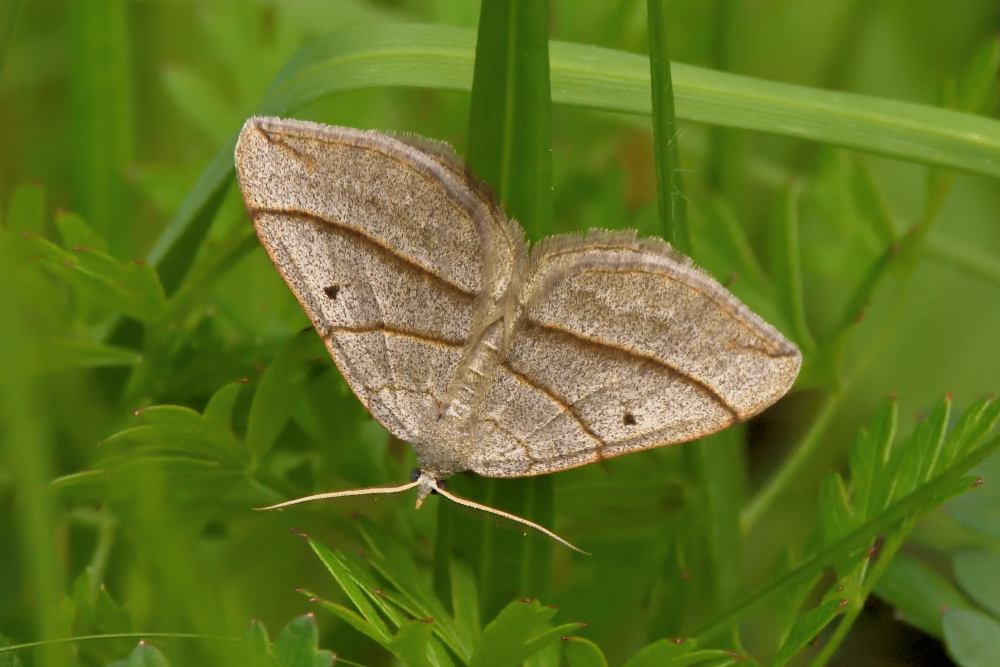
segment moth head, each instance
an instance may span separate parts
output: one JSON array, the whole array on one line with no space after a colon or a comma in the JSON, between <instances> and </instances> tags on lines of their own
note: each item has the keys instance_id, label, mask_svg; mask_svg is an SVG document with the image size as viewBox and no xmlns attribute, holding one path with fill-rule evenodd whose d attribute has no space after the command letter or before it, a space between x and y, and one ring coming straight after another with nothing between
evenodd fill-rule
<instances>
[{"instance_id":1,"label":"moth head","mask_svg":"<svg viewBox=\"0 0 1000 667\"><path fill-rule=\"evenodd\" d=\"M495 515L507 520L533 529L577 552L589 555L589 553L580 549L543 526L522 517L456 495L446 490L444 480L435 478L432 474L421 470L413 470L409 484L389 487L372 487L317 494L311 495L256 509L263 511L284 508L295 505L316 501L355 496L394 494L417 488L416 508L419 509L429 495L437 494L461 506Z\"/></svg>"}]
</instances>

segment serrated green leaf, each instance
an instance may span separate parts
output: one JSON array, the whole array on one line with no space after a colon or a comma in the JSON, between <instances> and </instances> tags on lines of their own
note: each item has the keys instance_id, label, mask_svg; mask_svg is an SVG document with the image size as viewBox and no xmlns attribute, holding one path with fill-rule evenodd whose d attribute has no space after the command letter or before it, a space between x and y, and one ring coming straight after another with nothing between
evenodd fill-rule
<instances>
[{"instance_id":1,"label":"serrated green leaf","mask_svg":"<svg viewBox=\"0 0 1000 667\"><path fill-rule=\"evenodd\" d=\"M775 221L770 226L770 245L771 273L777 299L785 321L789 324L791 337L807 352L815 348L815 341L809 327L805 311L801 259L801 244L799 240L799 211L800 187L795 184L786 189L782 208Z\"/></svg>"},{"instance_id":2,"label":"serrated green leaf","mask_svg":"<svg viewBox=\"0 0 1000 667\"><path fill-rule=\"evenodd\" d=\"M363 634L381 645L386 646L388 642L388 637L384 634L373 624L369 622L353 611L339 604L330 601L317 598L316 603L322 608L338 617L360 633Z\"/></svg>"},{"instance_id":3,"label":"serrated green leaf","mask_svg":"<svg viewBox=\"0 0 1000 667\"><path fill-rule=\"evenodd\" d=\"M848 458L850 473L851 506L854 513L861 522L866 518L865 514L872 494L878 457L878 453L870 432L866 429L862 429L855 439L849 451Z\"/></svg>"},{"instance_id":4,"label":"serrated green leaf","mask_svg":"<svg viewBox=\"0 0 1000 667\"><path fill-rule=\"evenodd\" d=\"M164 452L187 453L198 458L209 458L228 463L235 468L240 464L231 434L218 428L197 412L186 407L161 405L135 411L140 424L117 432L101 442L101 451L105 456L134 454L138 448L145 447Z\"/></svg>"},{"instance_id":5,"label":"serrated green leaf","mask_svg":"<svg viewBox=\"0 0 1000 667\"><path fill-rule=\"evenodd\" d=\"M273 647L273 653L280 667L314 667L314 661L318 648L318 631L313 613L302 615L293 619L280 631L275 639Z\"/></svg>"},{"instance_id":6,"label":"serrated green leaf","mask_svg":"<svg viewBox=\"0 0 1000 667\"><path fill-rule=\"evenodd\" d=\"M984 398L974 403L962 416L949 435L943 447L940 459L942 466L946 466L969 450L977 447L986 436L992 431L1000 417L1000 401L990 398Z\"/></svg>"},{"instance_id":7,"label":"serrated green leaf","mask_svg":"<svg viewBox=\"0 0 1000 667\"><path fill-rule=\"evenodd\" d=\"M815 608L809 611L797 619L790 632L783 642L771 664L778 666L787 664L794 657L807 645L839 614L842 607L841 601L837 599L828 599Z\"/></svg>"},{"instance_id":8,"label":"serrated green leaf","mask_svg":"<svg viewBox=\"0 0 1000 667\"><path fill-rule=\"evenodd\" d=\"M416 667L431 667L431 662L428 656L428 646L432 633L432 622L425 620L413 620L403 624L387 644L387 648L406 665L412 665Z\"/></svg>"},{"instance_id":9,"label":"serrated green leaf","mask_svg":"<svg viewBox=\"0 0 1000 667\"><path fill-rule=\"evenodd\" d=\"M1000 622L983 613L972 610L957 609L946 612L943 619L944 640L949 653L960 667L995 667L997 660L997 648L1000 644Z\"/></svg>"},{"instance_id":10,"label":"serrated green leaf","mask_svg":"<svg viewBox=\"0 0 1000 667\"><path fill-rule=\"evenodd\" d=\"M471 653L470 647L464 643L454 621L415 564L410 553L399 544L367 521L361 521L360 525L363 537L371 550L370 561L381 576L391 583L404 599L412 616L433 618L435 625L435 633L458 655L463 658Z\"/></svg>"},{"instance_id":11,"label":"serrated green leaf","mask_svg":"<svg viewBox=\"0 0 1000 667\"><path fill-rule=\"evenodd\" d=\"M510 602L484 629L480 643L476 646L469 661L470 667L513 667L518 665L541 648L547 642L538 640L547 636L552 629L548 622L556 613L554 608L544 607L536 600ZM551 636L550 640L555 640L558 636Z\"/></svg>"},{"instance_id":12,"label":"serrated green leaf","mask_svg":"<svg viewBox=\"0 0 1000 667\"><path fill-rule=\"evenodd\" d=\"M10 197L7 208L4 225L7 230L13 233L38 235L43 233L45 218L45 191L41 186L32 184L20 184L13 192Z\"/></svg>"},{"instance_id":13,"label":"serrated green leaf","mask_svg":"<svg viewBox=\"0 0 1000 667\"><path fill-rule=\"evenodd\" d=\"M675 661L693 652L697 646L697 642L689 638L683 639L664 639L658 640L642 648L624 663L623 667L661 667L675 664Z\"/></svg>"},{"instance_id":14,"label":"serrated green leaf","mask_svg":"<svg viewBox=\"0 0 1000 667\"><path fill-rule=\"evenodd\" d=\"M923 424L918 427L920 448L917 455L923 464L918 478L921 482L931 478L937 471L939 463L942 458L942 452L945 442L945 432L950 419L952 401L950 396L946 396L936 404Z\"/></svg>"},{"instance_id":15,"label":"serrated green leaf","mask_svg":"<svg viewBox=\"0 0 1000 667\"><path fill-rule=\"evenodd\" d=\"M143 641L141 641L130 654L125 663L125 667L170 667L170 663L162 652L154 646Z\"/></svg>"},{"instance_id":16,"label":"serrated green leaf","mask_svg":"<svg viewBox=\"0 0 1000 667\"><path fill-rule=\"evenodd\" d=\"M889 494L887 488L893 481L883 474L888 465L897 422L897 403L893 398L883 403L871 428L865 430L856 442L850 453L852 508L858 521L863 521L883 508L875 506L874 499L886 499Z\"/></svg>"},{"instance_id":17,"label":"serrated green leaf","mask_svg":"<svg viewBox=\"0 0 1000 667\"><path fill-rule=\"evenodd\" d=\"M85 248L98 251L107 254L107 243L78 215L69 211L58 210L55 214L55 224L63 247L68 249Z\"/></svg>"},{"instance_id":18,"label":"serrated green leaf","mask_svg":"<svg viewBox=\"0 0 1000 667\"><path fill-rule=\"evenodd\" d=\"M244 637L244 645L248 667L281 667L272 653L270 641L266 628L259 620L253 619L250 624Z\"/></svg>"},{"instance_id":19,"label":"serrated green leaf","mask_svg":"<svg viewBox=\"0 0 1000 667\"><path fill-rule=\"evenodd\" d=\"M967 595L1000 619L1000 555L994 552L982 550L964 550L953 554L952 562L956 579Z\"/></svg>"},{"instance_id":20,"label":"serrated green leaf","mask_svg":"<svg viewBox=\"0 0 1000 667\"><path fill-rule=\"evenodd\" d=\"M222 386L213 394L206 406L203 415L205 420L221 432L232 432L233 408L245 383L234 382Z\"/></svg>"},{"instance_id":21,"label":"serrated green leaf","mask_svg":"<svg viewBox=\"0 0 1000 667\"><path fill-rule=\"evenodd\" d=\"M297 400L301 395L310 370L309 362L319 351L318 338L311 328L293 336L282 346L277 355L262 375L251 403L246 434L246 446L253 455L259 459L267 453L285 425Z\"/></svg>"},{"instance_id":22,"label":"serrated green leaf","mask_svg":"<svg viewBox=\"0 0 1000 667\"><path fill-rule=\"evenodd\" d=\"M35 252L46 261L49 269L77 291L89 299L115 313L123 314L147 322L152 321L160 316L166 303L156 270L143 262L132 260L120 260L98 250L85 247L75 247L71 253L60 249L45 238L33 238Z\"/></svg>"},{"instance_id":23,"label":"serrated green leaf","mask_svg":"<svg viewBox=\"0 0 1000 667\"><path fill-rule=\"evenodd\" d=\"M964 475L1000 448L1000 436L971 448L938 475L904 497L900 498L870 518L834 544L828 545L794 569L779 575L776 580L755 592L729 610L710 621L694 635L702 641L713 638L727 628L734 628L737 623L762 604L788 594L821 573L826 568L848 558L867 558L862 552L876 535L907 522L912 522L913 518L956 494L969 490L973 486ZM974 406L969 410L982 416L981 406ZM852 475L854 471L853 463L859 456L852 457ZM862 448L861 452L870 451Z\"/></svg>"},{"instance_id":24,"label":"serrated green leaf","mask_svg":"<svg viewBox=\"0 0 1000 667\"><path fill-rule=\"evenodd\" d=\"M571 636L563 639L562 652L568 667L607 667L607 661L601 648L590 640L584 638Z\"/></svg>"},{"instance_id":25,"label":"serrated green leaf","mask_svg":"<svg viewBox=\"0 0 1000 667\"><path fill-rule=\"evenodd\" d=\"M847 490L842 477L838 474L833 474L824 479L821 485L817 510L817 518L821 535L821 544L830 544L847 534L856 524L856 520L849 503Z\"/></svg>"},{"instance_id":26,"label":"serrated green leaf","mask_svg":"<svg viewBox=\"0 0 1000 667\"><path fill-rule=\"evenodd\" d=\"M372 630L380 643L385 645L389 642L390 631L381 617L369 601L365 591L358 585L347 564L340 554L330 550L320 542L310 539L309 544L341 588L361 614L367 624L371 626Z\"/></svg>"}]
</instances>

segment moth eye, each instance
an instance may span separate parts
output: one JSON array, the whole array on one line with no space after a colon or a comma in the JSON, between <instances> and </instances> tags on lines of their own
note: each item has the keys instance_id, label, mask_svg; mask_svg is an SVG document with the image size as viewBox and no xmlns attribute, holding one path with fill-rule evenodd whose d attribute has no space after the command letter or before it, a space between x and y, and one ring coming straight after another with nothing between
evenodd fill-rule
<instances>
[{"instance_id":1,"label":"moth eye","mask_svg":"<svg viewBox=\"0 0 1000 667\"><path fill-rule=\"evenodd\" d=\"M324 288L323 287L323 291L327 297L331 300L336 300L340 290L341 289L339 285L332 285Z\"/></svg>"},{"instance_id":2,"label":"moth eye","mask_svg":"<svg viewBox=\"0 0 1000 667\"><path fill-rule=\"evenodd\" d=\"M622 423L627 426L632 426L636 425L637 421L635 416L633 413L626 411L623 415L622 419Z\"/></svg>"},{"instance_id":3,"label":"moth eye","mask_svg":"<svg viewBox=\"0 0 1000 667\"><path fill-rule=\"evenodd\" d=\"M419 468L415 468L411 470L409 476L410 482L415 482L419 479L421 472Z\"/></svg>"}]
</instances>

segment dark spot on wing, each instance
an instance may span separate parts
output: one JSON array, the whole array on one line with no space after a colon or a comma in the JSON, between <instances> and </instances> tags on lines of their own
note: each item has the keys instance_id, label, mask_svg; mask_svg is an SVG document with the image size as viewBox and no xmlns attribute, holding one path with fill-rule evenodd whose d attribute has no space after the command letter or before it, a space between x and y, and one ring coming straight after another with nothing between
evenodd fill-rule
<instances>
[{"instance_id":1,"label":"dark spot on wing","mask_svg":"<svg viewBox=\"0 0 1000 667\"><path fill-rule=\"evenodd\" d=\"M637 421L635 415L627 410L623 415L622 419L622 423L627 426L632 426L636 425Z\"/></svg>"},{"instance_id":2,"label":"dark spot on wing","mask_svg":"<svg viewBox=\"0 0 1000 667\"><path fill-rule=\"evenodd\" d=\"M324 288L323 290L326 296L331 300L336 300L337 297L341 288L339 285L332 285Z\"/></svg>"}]
</instances>

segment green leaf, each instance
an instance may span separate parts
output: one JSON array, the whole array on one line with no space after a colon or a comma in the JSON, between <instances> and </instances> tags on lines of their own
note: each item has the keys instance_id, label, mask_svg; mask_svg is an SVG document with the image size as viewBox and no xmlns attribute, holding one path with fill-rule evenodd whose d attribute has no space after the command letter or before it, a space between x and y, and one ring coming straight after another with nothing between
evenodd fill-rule
<instances>
[{"instance_id":1,"label":"green leaf","mask_svg":"<svg viewBox=\"0 0 1000 667\"><path fill-rule=\"evenodd\" d=\"M706 124L734 127L822 142L925 163L931 163L1000 176L996 157L1000 150L1000 121L928 106L793 85L673 63L672 74L677 117ZM291 61L269 91L261 112L274 113L295 109L333 93L365 86L410 86L467 91L471 80L475 36L471 31L444 26L393 24L337 32L307 47ZM651 110L649 67L647 58L635 54L579 44L554 41L550 43L552 100L556 102L610 111L649 114Z\"/></svg>"},{"instance_id":2,"label":"green leaf","mask_svg":"<svg viewBox=\"0 0 1000 667\"><path fill-rule=\"evenodd\" d=\"M74 368L100 368L126 366L132 366L142 363L144 356L130 348L110 345L95 341L80 339L56 338L49 342L51 354L45 361L50 370L62 370Z\"/></svg>"},{"instance_id":3,"label":"green leaf","mask_svg":"<svg viewBox=\"0 0 1000 667\"><path fill-rule=\"evenodd\" d=\"M1000 554L983 550L965 550L954 553L952 562L956 579L965 592L974 600L996 616L1000 618Z\"/></svg>"},{"instance_id":4,"label":"green leaf","mask_svg":"<svg viewBox=\"0 0 1000 667\"><path fill-rule=\"evenodd\" d=\"M243 462L235 458L237 454L236 445L230 433L216 427L196 411L180 406L154 406L135 411L139 425L124 429L101 442L102 453L108 456L119 454L127 456L135 456L138 448L143 448L143 453L158 452L172 452L192 455L198 458L224 461L236 468Z\"/></svg>"},{"instance_id":5,"label":"green leaf","mask_svg":"<svg viewBox=\"0 0 1000 667\"><path fill-rule=\"evenodd\" d=\"M494 188L508 215L519 220L530 238L539 238L550 228L552 219L551 102L549 79L548 0L483 0L481 8L470 108L468 163L475 173Z\"/></svg>"},{"instance_id":6,"label":"green leaf","mask_svg":"<svg viewBox=\"0 0 1000 667\"><path fill-rule=\"evenodd\" d=\"M6 229L13 233L41 235L44 231L45 215L45 191L41 186L33 184L20 184L13 192L8 203L6 218L4 222Z\"/></svg>"},{"instance_id":7,"label":"green leaf","mask_svg":"<svg viewBox=\"0 0 1000 667\"><path fill-rule=\"evenodd\" d=\"M692 250L680 169L678 144L679 140L675 115L675 104L668 44L666 14L663 0L647 0L647 22L649 41L649 55L653 136L653 148L656 170L656 186L661 233L665 239L681 252L691 255Z\"/></svg>"},{"instance_id":8,"label":"green leaf","mask_svg":"<svg viewBox=\"0 0 1000 667\"><path fill-rule=\"evenodd\" d=\"M160 650L144 641L141 641L130 654L125 663L125 667L170 667L170 663L165 656Z\"/></svg>"},{"instance_id":9,"label":"green leaf","mask_svg":"<svg viewBox=\"0 0 1000 667\"><path fill-rule=\"evenodd\" d=\"M771 272L779 305L786 322L790 324L792 338L807 352L815 348L815 341L809 327L805 311L801 259L801 244L799 240L799 202L801 188L797 183L786 188L782 208L777 218L770 226Z\"/></svg>"},{"instance_id":10,"label":"green leaf","mask_svg":"<svg viewBox=\"0 0 1000 667\"><path fill-rule=\"evenodd\" d=\"M709 124L747 129L856 148L865 151L991 175L1000 175L1000 121L927 106L779 83L674 63L671 70L678 118ZM470 30L438 25L383 24L340 31L305 47L285 67L258 108L260 114L285 115L318 100L345 91L384 86L400 86L469 91L472 79L476 35ZM651 107L648 60L642 56L593 46L553 41L549 43L552 101L608 111L649 114ZM155 245L147 259L159 269L166 292L173 292L186 272L232 179L232 154L236 134L215 154Z\"/></svg>"},{"instance_id":11,"label":"green leaf","mask_svg":"<svg viewBox=\"0 0 1000 667\"><path fill-rule=\"evenodd\" d=\"M261 377L251 404L247 425L246 444L250 452L259 459L266 455L288 420L296 402L300 399L311 368L310 360L320 354L319 339L311 327L288 339Z\"/></svg>"},{"instance_id":12,"label":"green leaf","mask_svg":"<svg viewBox=\"0 0 1000 667\"><path fill-rule=\"evenodd\" d=\"M410 616L433 619L435 632L453 651L463 659L471 653L469 645L464 643L454 621L417 567L410 553L397 542L375 528L369 521L360 522L363 537L371 549L370 564L398 590Z\"/></svg>"},{"instance_id":13,"label":"green leaf","mask_svg":"<svg viewBox=\"0 0 1000 667\"><path fill-rule=\"evenodd\" d=\"M977 611L957 609L948 611L944 616L943 625L945 642L950 656L962 667L995 667L997 659L997 648L1000 644L1000 623L987 615Z\"/></svg>"},{"instance_id":14,"label":"green leaf","mask_svg":"<svg viewBox=\"0 0 1000 667\"><path fill-rule=\"evenodd\" d=\"M428 645L432 632L432 621L426 620L413 620L403 624L387 644L387 648L405 665L417 667L428 667L432 664L427 655Z\"/></svg>"},{"instance_id":15,"label":"green leaf","mask_svg":"<svg viewBox=\"0 0 1000 667\"><path fill-rule=\"evenodd\" d=\"M778 576L776 580L753 593L729 610L722 613L702 627L695 635L702 642L728 629L735 629L740 621L767 602L785 597L832 565L844 568L846 558L867 558L859 549L866 549L874 537L928 510L954 495L968 490L972 485L963 477L972 468L1000 448L1000 436L983 442L989 431L982 428L982 422L990 422L991 412L979 404L973 406L959 424L967 423L962 436L953 436L957 443L963 444L964 454L931 479L906 496L898 498L833 544L827 545L797 567ZM871 435L859 439L858 443L852 451L852 477L856 470L874 470L873 458L878 459L878 453L891 451L889 445L880 445L878 439L894 432L895 406L892 401L882 412ZM857 496L866 500L862 487Z\"/></svg>"},{"instance_id":16,"label":"green leaf","mask_svg":"<svg viewBox=\"0 0 1000 667\"><path fill-rule=\"evenodd\" d=\"M246 653L248 667L281 667L272 653L270 641L266 628L259 620L252 620L244 637L244 645Z\"/></svg>"},{"instance_id":17,"label":"green leaf","mask_svg":"<svg viewBox=\"0 0 1000 667\"><path fill-rule=\"evenodd\" d=\"M875 587L875 593L896 607L901 619L936 637L942 637L942 615L946 610L970 608L970 604L949 581L920 561L902 552L892 561Z\"/></svg>"},{"instance_id":18,"label":"green leaf","mask_svg":"<svg viewBox=\"0 0 1000 667\"><path fill-rule=\"evenodd\" d=\"M843 478L838 474L833 474L824 479L821 484L817 512L818 523L822 544L831 544L850 532L856 524L856 518L852 512Z\"/></svg>"},{"instance_id":19,"label":"green leaf","mask_svg":"<svg viewBox=\"0 0 1000 667\"><path fill-rule=\"evenodd\" d=\"M481 633L481 627L479 599L475 578L469 568L460 559L449 559L450 571L452 610L456 628L468 646L472 646L479 641Z\"/></svg>"},{"instance_id":20,"label":"green leaf","mask_svg":"<svg viewBox=\"0 0 1000 667\"><path fill-rule=\"evenodd\" d=\"M240 392L246 383L238 381L224 385L213 394L206 406L204 412L205 420L221 432L232 433L233 411Z\"/></svg>"},{"instance_id":21,"label":"green leaf","mask_svg":"<svg viewBox=\"0 0 1000 667\"><path fill-rule=\"evenodd\" d=\"M697 646L697 642L691 639L661 639L644 647L624 663L624 667L658 667L676 664L677 660L686 656L693 652Z\"/></svg>"},{"instance_id":22,"label":"green leaf","mask_svg":"<svg viewBox=\"0 0 1000 667\"><path fill-rule=\"evenodd\" d=\"M104 239L99 235L77 214L60 210L55 213L55 223L63 247L68 249L83 248L107 253L107 246Z\"/></svg>"},{"instance_id":23,"label":"green leaf","mask_svg":"<svg viewBox=\"0 0 1000 667\"><path fill-rule=\"evenodd\" d=\"M945 443L945 432L950 420L952 400L950 396L946 396L936 404L925 421L918 429L920 447L915 455L922 463L918 478L921 482L927 480L935 474L942 459L942 453Z\"/></svg>"},{"instance_id":24,"label":"green leaf","mask_svg":"<svg viewBox=\"0 0 1000 667\"><path fill-rule=\"evenodd\" d=\"M564 659L569 667L607 667L607 661L602 651L598 645L588 639L570 636L563 639L562 647Z\"/></svg>"},{"instance_id":25,"label":"green leaf","mask_svg":"<svg viewBox=\"0 0 1000 667\"><path fill-rule=\"evenodd\" d=\"M288 623L279 633L275 640L273 650L275 658L281 667L314 667L318 664L333 664L332 656L326 651L318 651L318 630L312 613L299 616Z\"/></svg>"},{"instance_id":26,"label":"green leaf","mask_svg":"<svg viewBox=\"0 0 1000 667\"><path fill-rule=\"evenodd\" d=\"M66 252L42 237L34 239L36 251L54 273L87 297L108 309L147 322L156 320L162 313L166 300L156 272L153 268L140 261L117 259L102 252L84 247L77 247L71 252Z\"/></svg>"},{"instance_id":27,"label":"green leaf","mask_svg":"<svg viewBox=\"0 0 1000 667\"><path fill-rule=\"evenodd\" d=\"M388 643L390 634L389 629L367 598L366 591L359 587L347 564L340 554L333 552L324 545L310 538L309 544L345 593L364 618L365 624L364 632L384 645Z\"/></svg>"},{"instance_id":28,"label":"green leaf","mask_svg":"<svg viewBox=\"0 0 1000 667\"><path fill-rule=\"evenodd\" d=\"M130 33L125 0L110 0L99 3L72 3L69 15L69 53L72 114L67 152L76 206L107 241L115 256L125 256L132 245L132 221L129 191L124 180L126 169L133 158L132 75L128 41Z\"/></svg>"},{"instance_id":29,"label":"green leaf","mask_svg":"<svg viewBox=\"0 0 1000 667\"><path fill-rule=\"evenodd\" d=\"M888 464L897 421L897 401L892 398L883 403L870 430L865 430L855 443L850 453L852 505L858 520L864 520L881 510L881 506L876 505L876 500L889 498L886 489L893 481L882 474Z\"/></svg>"},{"instance_id":30,"label":"green leaf","mask_svg":"<svg viewBox=\"0 0 1000 667\"><path fill-rule=\"evenodd\" d=\"M480 642L476 647L469 662L469 667L513 667L520 664L550 641L556 640L559 635L554 634L549 622L556 612L554 608L544 607L536 600L510 602L485 628Z\"/></svg>"},{"instance_id":31,"label":"green leaf","mask_svg":"<svg viewBox=\"0 0 1000 667\"><path fill-rule=\"evenodd\" d=\"M338 617L357 631L384 646L388 645L389 639L386 635L382 634L374 624L369 622L353 611L339 604L318 598L314 598L317 604L324 609Z\"/></svg>"}]
</instances>

